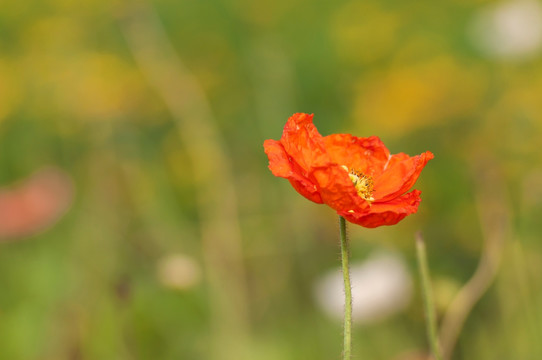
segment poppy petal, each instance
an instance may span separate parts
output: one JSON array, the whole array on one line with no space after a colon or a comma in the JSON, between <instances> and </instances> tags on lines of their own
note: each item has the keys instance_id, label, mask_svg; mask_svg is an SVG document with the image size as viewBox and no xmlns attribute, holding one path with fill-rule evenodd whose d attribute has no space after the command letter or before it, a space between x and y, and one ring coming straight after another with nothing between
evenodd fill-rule
<instances>
[{"instance_id":1,"label":"poppy petal","mask_svg":"<svg viewBox=\"0 0 542 360\"><path fill-rule=\"evenodd\" d=\"M388 164L382 174L374 179L374 191L373 195L377 202L384 202L395 198L403 194L411 188L417 180L422 170L429 160L433 159L434 155L428 151L423 154L411 157L403 153L392 155Z\"/></svg>"},{"instance_id":2,"label":"poppy petal","mask_svg":"<svg viewBox=\"0 0 542 360\"><path fill-rule=\"evenodd\" d=\"M280 141L284 147L287 154L294 159L299 166L307 173L311 172L313 168L328 165L330 162L330 158L326 150L323 139L312 122L313 115L297 113L289 118L284 128L282 136Z\"/></svg>"},{"instance_id":3,"label":"poppy petal","mask_svg":"<svg viewBox=\"0 0 542 360\"><path fill-rule=\"evenodd\" d=\"M274 175L288 179L296 191L311 201L318 203L323 203L322 199L318 191L317 186L302 174L303 170L292 159L291 161L281 142L272 139L264 141L264 148L269 160L269 168Z\"/></svg>"},{"instance_id":4,"label":"poppy petal","mask_svg":"<svg viewBox=\"0 0 542 360\"><path fill-rule=\"evenodd\" d=\"M324 167L315 169L313 176L318 183L323 202L332 208L338 211L346 211L354 209L360 211L369 207L368 202L360 197L357 192L345 169L339 165L334 164Z\"/></svg>"},{"instance_id":5,"label":"poppy petal","mask_svg":"<svg viewBox=\"0 0 542 360\"><path fill-rule=\"evenodd\" d=\"M389 151L380 139L375 136L365 138L361 137L357 137L349 134L335 134L324 137L324 140L326 148L333 161L337 164L346 166L350 169L354 169L359 172L372 177L379 175L388 161L390 157Z\"/></svg>"},{"instance_id":6,"label":"poppy petal","mask_svg":"<svg viewBox=\"0 0 542 360\"><path fill-rule=\"evenodd\" d=\"M347 212L340 212L339 214L349 221L368 228L373 228L384 225L394 225L408 215L416 213L421 199L420 197L421 191L417 190L413 190L413 191L386 203L376 204L378 203L373 203L369 213Z\"/></svg>"}]
</instances>

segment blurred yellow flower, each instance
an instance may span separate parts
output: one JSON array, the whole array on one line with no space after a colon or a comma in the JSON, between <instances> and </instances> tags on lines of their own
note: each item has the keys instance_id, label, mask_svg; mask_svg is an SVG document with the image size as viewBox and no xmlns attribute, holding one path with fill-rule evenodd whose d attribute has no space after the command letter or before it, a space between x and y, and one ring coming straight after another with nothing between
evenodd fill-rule
<instances>
[{"instance_id":1,"label":"blurred yellow flower","mask_svg":"<svg viewBox=\"0 0 542 360\"><path fill-rule=\"evenodd\" d=\"M0 58L0 122L8 116L20 102L21 96L21 89L19 85L20 82L16 78L15 72L12 66L6 61Z\"/></svg>"},{"instance_id":2,"label":"blurred yellow flower","mask_svg":"<svg viewBox=\"0 0 542 360\"><path fill-rule=\"evenodd\" d=\"M124 118L141 113L142 108L153 104L144 78L134 64L125 59L119 54L105 50L89 49L88 42L90 35L83 25L67 17L58 16L42 18L36 21L27 28L22 37L23 54L20 63L26 72L27 86L34 94L29 100L30 108L41 116L63 116L90 121Z\"/></svg>"},{"instance_id":3,"label":"blurred yellow flower","mask_svg":"<svg viewBox=\"0 0 542 360\"><path fill-rule=\"evenodd\" d=\"M59 74L58 89L58 97L59 105L67 107L71 112L83 119L96 120L106 120L116 117L131 115L135 111L143 97L141 93L144 81L137 70L114 54L100 53L88 53L84 54Z\"/></svg>"},{"instance_id":4,"label":"blurred yellow flower","mask_svg":"<svg viewBox=\"0 0 542 360\"><path fill-rule=\"evenodd\" d=\"M475 112L480 104L486 85L484 75L475 68L464 66L449 56L438 56L431 59L412 64L396 66L387 71L375 72L371 77L360 81L354 107L354 118L364 124L370 124L372 131L394 135L398 135L426 125L437 123L461 116L467 116Z\"/></svg>"}]
</instances>

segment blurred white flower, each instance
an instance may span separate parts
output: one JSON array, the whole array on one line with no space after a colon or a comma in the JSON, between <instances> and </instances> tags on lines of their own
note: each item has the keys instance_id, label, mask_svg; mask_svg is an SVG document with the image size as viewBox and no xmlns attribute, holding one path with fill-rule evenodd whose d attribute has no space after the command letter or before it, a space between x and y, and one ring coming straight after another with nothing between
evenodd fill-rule
<instances>
[{"instance_id":1,"label":"blurred white flower","mask_svg":"<svg viewBox=\"0 0 542 360\"><path fill-rule=\"evenodd\" d=\"M471 31L472 39L477 47L489 56L506 59L519 59L534 55L542 47L542 6L538 1L532 0L514 0L491 5L478 13L473 20L471 26Z\"/></svg>"},{"instance_id":2,"label":"blurred white flower","mask_svg":"<svg viewBox=\"0 0 542 360\"><path fill-rule=\"evenodd\" d=\"M350 273L351 277L353 301L353 322L361 324L373 323L383 319L403 310L410 302L412 294L412 280L404 262L398 254L377 252L373 254L364 262L352 265ZM318 279L315 285L315 292L316 300L324 312L336 319L342 320L344 305L344 293L342 273L339 267Z\"/></svg>"},{"instance_id":3,"label":"blurred white flower","mask_svg":"<svg viewBox=\"0 0 542 360\"><path fill-rule=\"evenodd\" d=\"M196 285L201 280L201 270L199 264L192 258L182 254L169 254L160 259L157 265L157 275L158 279L165 287L180 290L186 290Z\"/></svg>"}]
</instances>

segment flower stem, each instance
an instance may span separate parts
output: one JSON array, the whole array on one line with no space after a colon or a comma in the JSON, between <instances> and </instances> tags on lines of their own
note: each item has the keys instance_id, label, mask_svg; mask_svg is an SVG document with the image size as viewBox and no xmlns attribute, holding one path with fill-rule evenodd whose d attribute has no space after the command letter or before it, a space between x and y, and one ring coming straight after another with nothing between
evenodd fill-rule
<instances>
[{"instance_id":1,"label":"flower stem","mask_svg":"<svg viewBox=\"0 0 542 360\"><path fill-rule=\"evenodd\" d=\"M341 216L339 216L340 231L341 249L342 270L344 282L345 301L344 312L344 339L343 360L351 360L351 339L352 317L352 298L349 269L349 254L348 241L346 231L346 220Z\"/></svg>"},{"instance_id":2,"label":"flower stem","mask_svg":"<svg viewBox=\"0 0 542 360\"><path fill-rule=\"evenodd\" d=\"M433 355L435 360L442 360L442 358L438 341L435 311L432 291L431 290L428 264L425 246L421 233L416 234L416 245L418 262L421 279L422 293L424 304L428 339L430 344Z\"/></svg>"}]
</instances>

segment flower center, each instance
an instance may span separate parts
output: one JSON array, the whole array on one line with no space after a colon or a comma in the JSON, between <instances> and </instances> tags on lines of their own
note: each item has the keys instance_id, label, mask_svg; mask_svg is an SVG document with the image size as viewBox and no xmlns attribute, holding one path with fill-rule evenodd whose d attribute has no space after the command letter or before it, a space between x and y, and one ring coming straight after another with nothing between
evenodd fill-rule
<instances>
[{"instance_id":1,"label":"flower center","mask_svg":"<svg viewBox=\"0 0 542 360\"><path fill-rule=\"evenodd\" d=\"M366 175L360 172L353 169L349 169L344 165L341 166L348 172L349 177L353 183L358 194L362 198L370 203L375 200L372 194L374 190L374 186L372 177Z\"/></svg>"}]
</instances>

